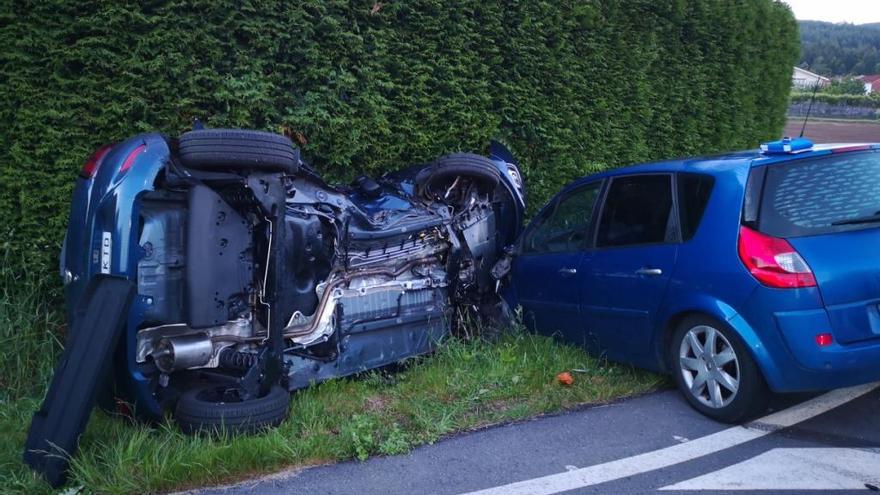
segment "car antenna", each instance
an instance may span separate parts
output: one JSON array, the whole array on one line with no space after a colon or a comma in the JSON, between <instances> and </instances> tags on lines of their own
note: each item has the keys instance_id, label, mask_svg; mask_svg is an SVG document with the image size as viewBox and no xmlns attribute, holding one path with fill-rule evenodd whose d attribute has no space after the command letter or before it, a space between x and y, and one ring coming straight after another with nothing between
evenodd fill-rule
<instances>
[{"instance_id":1,"label":"car antenna","mask_svg":"<svg viewBox=\"0 0 880 495\"><path fill-rule=\"evenodd\" d=\"M803 137L808 120L810 116L812 107L815 100L816 96L819 86L820 78L817 76L817 80L814 86L813 91L808 108L807 114L806 114L800 134L798 137L801 138Z\"/></svg>"}]
</instances>

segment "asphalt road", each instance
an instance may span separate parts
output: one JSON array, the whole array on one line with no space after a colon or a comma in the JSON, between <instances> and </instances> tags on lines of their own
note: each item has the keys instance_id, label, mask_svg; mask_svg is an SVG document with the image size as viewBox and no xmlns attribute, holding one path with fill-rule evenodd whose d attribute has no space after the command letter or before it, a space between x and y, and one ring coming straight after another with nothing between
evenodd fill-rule
<instances>
[{"instance_id":1,"label":"asphalt road","mask_svg":"<svg viewBox=\"0 0 880 495\"><path fill-rule=\"evenodd\" d=\"M197 491L198 495L289 494L462 494L480 491L484 495L574 493L639 493L688 494L698 490L712 490L712 494L781 493L822 493L823 489L839 493L870 493L871 486L880 488L880 387L875 384L811 396L781 397L774 404L775 411L743 427L715 423L692 410L675 391L665 391L608 405L465 434L419 448L406 455L317 467L275 475L230 486Z\"/></svg>"}]
</instances>

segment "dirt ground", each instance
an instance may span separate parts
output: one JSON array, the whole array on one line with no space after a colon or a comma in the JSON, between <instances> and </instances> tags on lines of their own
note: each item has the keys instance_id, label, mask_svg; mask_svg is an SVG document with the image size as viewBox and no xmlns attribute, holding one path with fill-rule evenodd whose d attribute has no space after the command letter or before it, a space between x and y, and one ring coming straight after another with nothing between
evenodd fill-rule
<instances>
[{"instance_id":1,"label":"dirt ground","mask_svg":"<svg viewBox=\"0 0 880 495\"><path fill-rule=\"evenodd\" d=\"M875 122L815 120L811 119L807 124L804 136L809 138L817 143L880 142L880 123ZM785 135L794 137L799 135L803 124L803 119L791 118L785 128Z\"/></svg>"}]
</instances>

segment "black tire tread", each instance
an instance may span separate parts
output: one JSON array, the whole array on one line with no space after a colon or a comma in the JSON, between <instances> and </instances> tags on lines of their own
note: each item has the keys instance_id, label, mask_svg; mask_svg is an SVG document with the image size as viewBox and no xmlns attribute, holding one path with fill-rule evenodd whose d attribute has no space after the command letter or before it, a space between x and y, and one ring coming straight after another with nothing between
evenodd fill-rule
<instances>
[{"instance_id":1,"label":"black tire tread","mask_svg":"<svg viewBox=\"0 0 880 495\"><path fill-rule=\"evenodd\" d=\"M293 174L297 172L299 167L298 154L290 139L282 135L261 131L234 129L203 129L188 132L180 136L178 143L178 152L181 163L187 167L204 170L227 169L247 169L267 171L279 171Z\"/></svg>"},{"instance_id":2,"label":"black tire tread","mask_svg":"<svg viewBox=\"0 0 880 495\"><path fill-rule=\"evenodd\" d=\"M460 175L479 179L488 183L491 188L496 187L501 178L501 174L489 158L480 155L469 153L452 153L439 158L427 166L418 173L415 180L418 190L425 190L435 179Z\"/></svg>"},{"instance_id":3,"label":"black tire tread","mask_svg":"<svg viewBox=\"0 0 880 495\"><path fill-rule=\"evenodd\" d=\"M280 425L287 416L290 400L289 393L278 385L272 387L267 395L260 398L242 402L218 403L200 401L195 397L202 388L194 388L184 392L177 404L175 418L184 433L193 434L200 432L216 433L222 431L234 434L250 434L268 428Z\"/></svg>"}]
</instances>

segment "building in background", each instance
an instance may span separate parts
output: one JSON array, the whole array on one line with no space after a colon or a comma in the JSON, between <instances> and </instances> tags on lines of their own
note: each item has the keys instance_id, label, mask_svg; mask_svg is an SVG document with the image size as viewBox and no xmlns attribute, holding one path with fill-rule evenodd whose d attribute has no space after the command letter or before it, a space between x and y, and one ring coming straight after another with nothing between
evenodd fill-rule
<instances>
[{"instance_id":1,"label":"building in background","mask_svg":"<svg viewBox=\"0 0 880 495\"><path fill-rule=\"evenodd\" d=\"M828 78L798 67L795 67L792 76L792 84L793 88L803 90L811 90L818 84L819 88L829 86L832 81ZM880 89L880 84L878 84L878 89Z\"/></svg>"},{"instance_id":2,"label":"building in background","mask_svg":"<svg viewBox=\"0 0 880 495\"><path fill-rule=\"evenodd\" d=\"M864 83L865 89L865 94L870 94L875 93L880 94L880 74L876 74L872 75L865 75L859 76L856 78L860 80Z\"/></svg>"}]
</instances>

